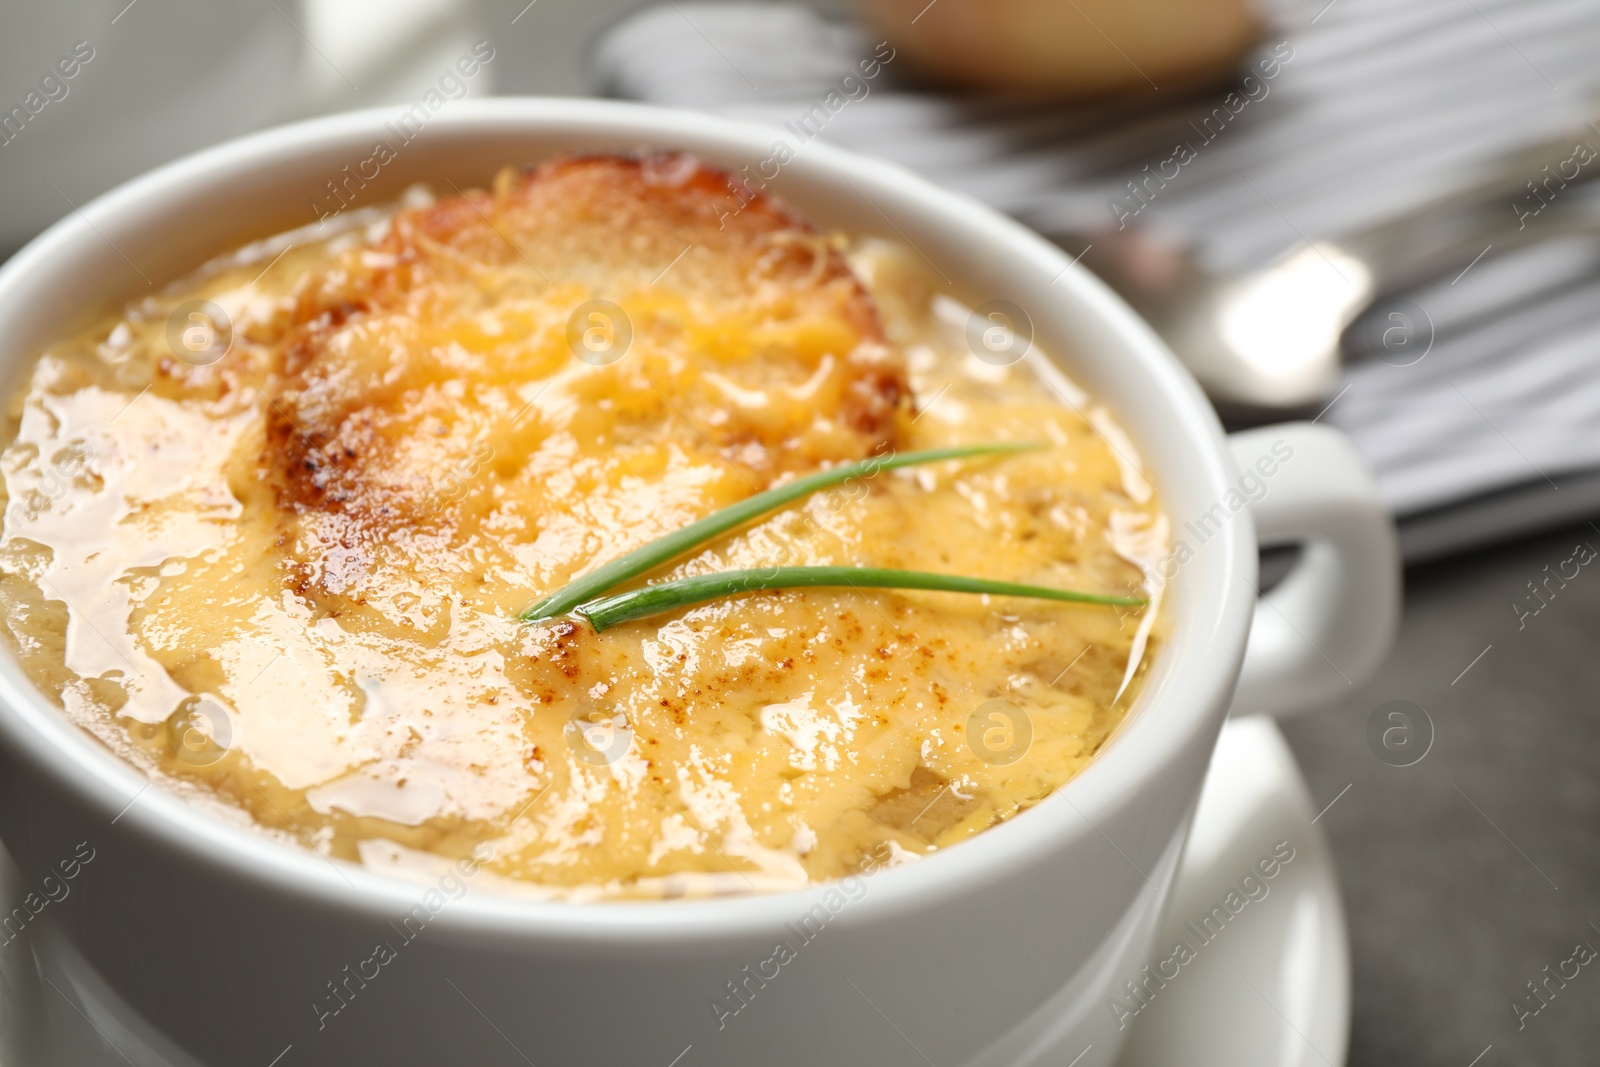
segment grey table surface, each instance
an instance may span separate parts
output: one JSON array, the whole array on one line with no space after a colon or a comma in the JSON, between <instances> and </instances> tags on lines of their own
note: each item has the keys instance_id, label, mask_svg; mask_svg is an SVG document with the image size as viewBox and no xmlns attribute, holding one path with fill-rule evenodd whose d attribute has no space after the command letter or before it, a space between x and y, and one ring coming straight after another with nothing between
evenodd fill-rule
<instances>
[{"instance_id":1,"label":"grey table surface","mask_svg":"<svg viewBox=\"0 0 1600 1067\"><path fill-rule=\"evenodd\" d=\"M1285 723L1285 731L1320 805L1332 803L1320 819L1333 845L1350 922L1354 970L1354 1010L1350 1064L1557 1065L1600 1064L1600 958L1585 965L1567 964L1579 942L1600 950L1600 659L1600 566L1567 564L1571 581L1549 580L1546 604L1537 612L1527 582L1544 583L1582 545L1600 548L1600 529L1585 524L1408 571L1405 611L1396 649L1377 677L1337 705ZM1406 700L1425 710L1434 734L1426 756L1412 766L1396 767L1378 759L1368 741L1368 721L1381 704ZM1533 999L1525 984L1577 966L1577 977L1542 984L1548 1003ZM1515 1001L1540 1011L1519 1017Z\"/></svg>"}]
</instances>

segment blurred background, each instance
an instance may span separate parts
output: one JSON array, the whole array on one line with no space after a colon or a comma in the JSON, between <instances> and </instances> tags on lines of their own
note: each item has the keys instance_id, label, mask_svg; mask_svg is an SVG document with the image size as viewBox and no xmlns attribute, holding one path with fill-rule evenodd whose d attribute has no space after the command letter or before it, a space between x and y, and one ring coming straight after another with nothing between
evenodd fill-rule
<instances>
[{"instance_id":1,"label":"blurred background","mask_svg":"<svg viewBox=\"0 0 1600 1067\"><path fill-rule=\"evenodd\" d=\"M1378 678L1339 703L1285 724L1338 859L1355 960L1350 1063L1594 1063L1600 1043L1600 979L1584 970L1530 1019L1512 1005L1577 943L1600 946L1600 655L1600 579L1587 573L1600 541L1600 189L1600 5L1583 0L833 0L764 3L681 0L60 0L47 5L8 0L0 51L0 257L115 184L175 157L262 126L350 108L415 103L474 42L489 41L495 56L461 94L569 94L635 99L770 123L799 143L815 138L895 161L1010 214L1058 243L1138 306L1197 374L1230 427L1311 418L1345 429L1370 463L1398 523L1408 568L1406 616L1395 655ZM1375 713L1403 700L1415 759L1368 740ZM1266 574L1282 573L1288 558L1269 553Z\"/></svg>"}]
</instances>

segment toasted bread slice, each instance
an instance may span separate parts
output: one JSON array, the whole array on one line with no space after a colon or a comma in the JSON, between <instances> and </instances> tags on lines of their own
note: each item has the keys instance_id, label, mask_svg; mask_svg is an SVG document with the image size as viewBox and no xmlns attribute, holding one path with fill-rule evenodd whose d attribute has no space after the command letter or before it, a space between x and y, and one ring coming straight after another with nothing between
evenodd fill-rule
<instances>
[{"instance_id":1,"label":"toasted bread slice","mask_svg":"<svg viewBox=\"0 0 1600 1067\"><path fill-rule=\"evenodd\" d=\"M885 342L877 310L834 240L764 192L737 187L726 173L692 157L673 155L571 157L498 177L492 190L468 192L396 214L387 232L307 281L284 352L282 393L274 402L267 447L279 473L278 505L298 516L306 540L299 551L329 593L357 585L373 563L372 545L400 543L414 557L461 545L490 523L525 545L519 561L556 582L615 550L618 537L637 542L761 488L775 477L892 448L911 399L901 358Z\"/></svg>"}]
</instances>

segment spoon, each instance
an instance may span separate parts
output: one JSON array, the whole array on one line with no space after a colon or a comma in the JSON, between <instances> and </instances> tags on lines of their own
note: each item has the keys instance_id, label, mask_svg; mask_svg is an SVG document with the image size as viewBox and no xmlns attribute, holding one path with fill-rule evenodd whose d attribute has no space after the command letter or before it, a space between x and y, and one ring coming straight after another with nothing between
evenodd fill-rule
<instances>
[{"instance_id":1,"label":"spoon","mask_svg":"<svg viewBox=\"0 0 1600 1067\"><path fill-rule=\"evenodd\" d=\"M1372 225L1332 237L1301 241L1261 268L1226 276L1202 268L1193 249L1152 232L1131 229L1066 237L1064 245L1090 243L1093 252L1083 260L1119 292L1161 333L1223 412L1242 418L1270 417L1313 409L1328 399L1339 379L1341 343L1345 330L1379 299L1450 271L1469 268L1492 249L1504 250L1552 237L1600 233L1600 183L1582 180L1600 171L1600 141L1593 126L1501 159L1450 193Z\"/></svg>"}]
</instances>

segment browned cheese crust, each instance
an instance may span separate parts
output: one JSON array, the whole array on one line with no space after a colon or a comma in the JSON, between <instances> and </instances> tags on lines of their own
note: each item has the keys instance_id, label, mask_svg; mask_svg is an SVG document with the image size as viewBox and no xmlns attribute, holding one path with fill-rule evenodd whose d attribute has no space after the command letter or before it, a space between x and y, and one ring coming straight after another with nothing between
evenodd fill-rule
<instances>
[{"instance_id":1,"label":"browned cheese crust","mask_svg":"<svg viewBox=\"0 0 1600 1067\"><path fill-rule=\"evenodd\" d=\"M515 506L515 484L537 470L551 446L551 422L537 415L538 386L574 375L573 351L592 327L602 345L633 334L619 360L568 384L597 409L580 417L622 460L661 458L663 443L693 455L716 455L748 488L764 487L773 477L890 448L911 402L902 361L885 344L876 307L836 246L802 217L759 191L736 190L726 173L694 158L671 155L571 157L498 179L492 191L472 191L398 213L388 234L303 290L282 347L281 390L272 402L265 448L279 506L295 517L305 569L297 593L342 594L360 585L385 547L416 555L465 544L491 514ZM590 300L611 301L627 316L597 319L573 312ZM439 472L461 467L464 457L475 471L441 493ZM796 395L792 403L773 400L784 386ZM764 403L740 405L741 394L765 397Z\"/></svg>"}]
</instances>

